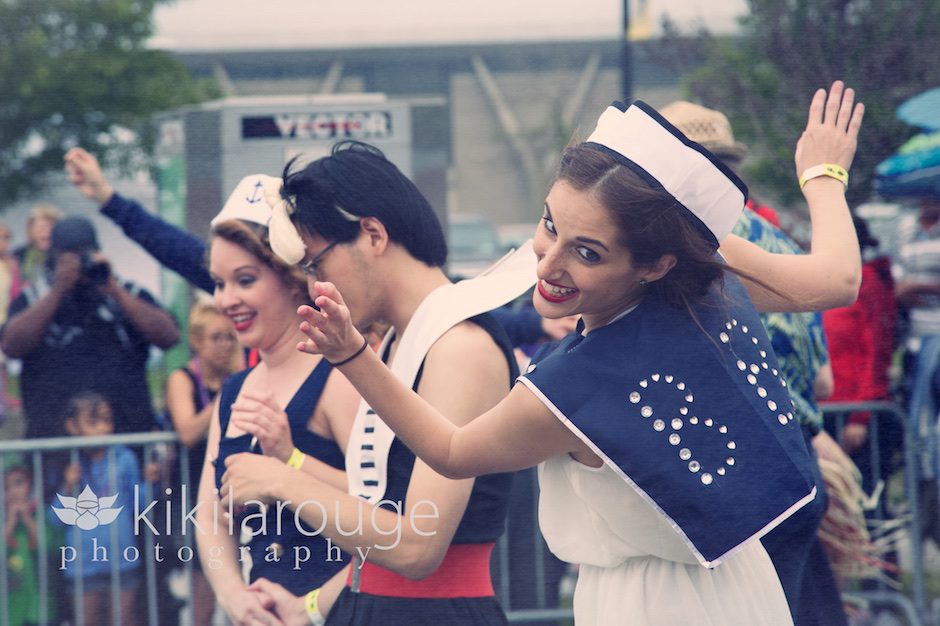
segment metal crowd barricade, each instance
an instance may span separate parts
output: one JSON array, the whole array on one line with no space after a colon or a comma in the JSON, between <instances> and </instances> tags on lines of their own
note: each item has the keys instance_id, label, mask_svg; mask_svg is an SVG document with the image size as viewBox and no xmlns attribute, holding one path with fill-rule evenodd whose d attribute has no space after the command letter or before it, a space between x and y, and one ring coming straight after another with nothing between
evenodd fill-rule
<instances>
[{"instance_id":1,"label":"metal crowd barricade","mask_svg":"<svg viewBox=\"0 0 940 626\"><path fill-rule=\"evenodd\" d=\"M537 469L531 468L517 473L510 500L506 532L500 538L495 549L492 564L495 592L511 623L544 626L573 623L573 610L559 605L567 600L559 594L559 584L566 575L567 566L558 561L549 551L539 528L538 519L538 490Z\"/></svg>"},{"instance_id":2,"label":"metal crowd barricade","mask_svg":"<svg viewBox=\"0 0 940 626\"><path fill-rule=\"evenodd\" d=\"M118 483L115 447L120 446L143 450L140 456L142 477L144 467L155 459L157 446L171 445L178 450L177 459L183 484L189 484L187 455L185 447L177 446L178 438L174 433L153 432L93 437L66 437L9 441L0 441L0 477L4 477L12 457L22 456L25 464L32 472L33 498L36 503L38 592L39 596L39 623L46 623L50 616L50 602L55 602L63 590L51 588L55 579L50 571L50 552L54 547L47 544L47 526L52 523L49 513L52 504L61 505L56 499L50 500L46 481L48 464L44 456L60 453L68 456L69 463L78 462L79 450L90 448L106 448L109 487L114 494ZM157 576L155 558L155 536L149 532L143 532L137 549L143 553L146 606L146 625L158 626ZM121 576L119 561L122 555L118 541L117 525L111 523L107 553L110 563L110 598L111 624L119 626L121 622L120 606ZM0 592L0 626L9 626L10 582L6 565L8 561L8 549L5 540L0 543ZM71 602L76 626L99 626L84 623L82 559L81 542L77 542L74 564L77 568ZM144 500L147 504L154 500L155 493L151 483L143 479L139 488ZM5 481L0 479L0 504L5 501ZM195 554L190 533L185 535L185 545ZM192 564L190 560L185 566L191 581ZM121 515L136 515L136 510L122 511ZM191 625L193 616L190 611L188 618ZM145 623L138 618L136 623ZM0 523L6 523L5 517Z\"/></svg>"},{"instance_id":3,"label":"metal crowd barricade","mask_svg":"<svg viewBox=\"0 0 940 626\"><path fill-rule=\"evenodd\" d=\"M935 624L930 614L925 589L925 580L919 499L920 470L919 453L928 442L922 440L917 433L908 427L906 412L894 402L860 402L856 403L828 403L820 405L828 427L840 444L850 414L858 412L870 412L867 478L870 485L885 484L892 477L882 475L883 427L901 429L898 470L903 472L905 497L909 519L906 525L908 537L909 552L906 556L910 566L911 597L892 589L883 580L867 581L862 590L847 593L846 598L860 599L872 605L889 609L898 617L903 617L910 625ZM886 492L883 491L871 518L876 521L890 520L886 499Z\"/></svg>"},{"instance_id":4,"label":"metal crowd barricade","mask_svg":"<svg viewBox=\"0 0 940 626\"><path fill-rule=\"evenodd\" d=\"M537 505L538 493L535 469L520 473L513 499L517 505L510 513L510 530L498 543L492 565L496 592L512 624L570 624L574 613L550 596L557 590L558 576L550 570L555 564L545 545L538 527ZM911 516L909 525L910 549L911 599L875 581L874 588L847 594L890 609L913 626L933 624L925 592L918 486L920 479L918 453L927 443L906 427L905 413L895 404L884 402L827 404L822 407L824 413L835 426L836 439L840 437L848 415L857 411L871 411L870 429L873 484L882 479L879 458L881 444L877 420L892 419L903 431L903 462L905 493ZM169 444L179 451L178 459L183 484L191 485L185 451L174 433L142 433L90 438L69 437L39 440L0 441L0 476L4 476L12 453L24 454L32 470L34 499L42 504L37 513L39 591L41 598L50 598L49 546L44 542L49 502L44 489L44 454L57 452L66 453L76 460L80 449L95 447L109 447L110 485L117 485L113 448L119 445L142 449L142 466L152 461L158 446ZM158 626L157 574L154 553L155 537L146 531L143 546L147 625ZM112 563L111 591L113 624L120 624L119 602L120 570ZM81 573L79 569L72 604L78 626L83 626L82 610ZM10 583L6 567L0 567L0 607L8 606ZM142 493L147 502L154 500L153 486L143 480ZM7 543L0 540L0 563L7 563ZM9 626L7 611L0 612L0 626ZM528 601L513 603L521 587ZM117 544L116 531L111 533L110 553ZM190 533L185 535L185 546L194 551ZM4 481L0 480L0 502L4 502ZM41 619L48 618L45 607L41 607ZM193 575L190 561L186 566L188 576ZM192 624L191 602L187 618ZM887 511L882 507L877 513L883 517ZM519 567L520 555L527 560ZM80 567L80 554L74 563Z\"/></svg>"}]
</instances>

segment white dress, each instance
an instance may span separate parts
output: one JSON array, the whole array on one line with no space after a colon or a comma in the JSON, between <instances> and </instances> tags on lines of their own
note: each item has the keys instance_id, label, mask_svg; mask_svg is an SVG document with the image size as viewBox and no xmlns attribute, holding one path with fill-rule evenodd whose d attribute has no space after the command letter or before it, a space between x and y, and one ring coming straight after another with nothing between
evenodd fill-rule
<instances>
[{"instance_id":1,"label":"white dress","mask_svg":"<svg viewBox=\"0 0 940 626\"><path fill-rule=\"evenodd\" d=\"M552 552L562 560L580 565L574 603L576 626L640 625L645 626L793 626L785 596L771 560L759 541L753 541L711 570L703 567L667 521L609 467L590 468L565 455L546 460L539 468L541 494L539 508L541 529Z\"/></svg>"}]
</instances>

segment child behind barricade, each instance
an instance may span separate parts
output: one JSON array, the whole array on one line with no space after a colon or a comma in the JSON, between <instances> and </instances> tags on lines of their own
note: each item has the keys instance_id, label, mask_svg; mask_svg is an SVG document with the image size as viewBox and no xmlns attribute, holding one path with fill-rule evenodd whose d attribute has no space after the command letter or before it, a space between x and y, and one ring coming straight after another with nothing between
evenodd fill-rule
<instances>
[{"instance_id":1,"label":"child behind barricade","mask_svg":"<svg viewBox=\"0 0 940 626\"><path fill-rule=\"evenodd\" d=\"M113 567L119 571L121 623L126 626L134 624L133 604L136 591L142 584L141 564L142 558L134 535L133 520L134 487L142 486L138 459L130 449L124 446L80 449L78 462L68 465L53 510L61 521L74 528L66 532L59 554L58 568L63 570L67 583L68 601L74 602L80 579L85 624L102 624L111 622L111 589ZM65 418L65 429L72 437L110 436L114 431L114 418L110 402L100 394L86 391L76 395L69 402Z\"/></svg>"},{"instance_id":2,"label":"child behind barricade","mask_svg":"<svg viewBox=\"0 0 940 626\"><path fill-rule=\"evenodd\" d=\"M55 622L55 603L40 595L39 576L40 538L36 512L37 506L33 494L33 473L24 465L17 463L9 467L4 474L4 535L7 551L6 567L8 584L7 605L7 617L9 626L36 626L40 624L51 624ZM50 525L46 525L45 546L47 556L51 556L58 542L55 538L57 534ZM46 606L45 621L40 622L41 604Z\"/></svg>"}]
</instances>

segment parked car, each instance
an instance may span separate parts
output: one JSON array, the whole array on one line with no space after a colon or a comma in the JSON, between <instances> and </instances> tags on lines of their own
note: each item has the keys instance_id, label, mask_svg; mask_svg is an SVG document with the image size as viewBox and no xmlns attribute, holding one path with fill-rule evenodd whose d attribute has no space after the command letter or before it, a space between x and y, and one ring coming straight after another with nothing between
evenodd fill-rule
<instances>
[{"instance_id":1,"label":"parked car","mask_svg":"<svg viewBox=\"0 0 940 626\"><path fill-rule=\"evenodd\" d=\"M451 214L448 220L448 246L449 250L448 273L455 280L474 277L500 259L506 253L499 241L496 229L490 220L484 216L475 214Z\"/></svg>"}]
</instances>

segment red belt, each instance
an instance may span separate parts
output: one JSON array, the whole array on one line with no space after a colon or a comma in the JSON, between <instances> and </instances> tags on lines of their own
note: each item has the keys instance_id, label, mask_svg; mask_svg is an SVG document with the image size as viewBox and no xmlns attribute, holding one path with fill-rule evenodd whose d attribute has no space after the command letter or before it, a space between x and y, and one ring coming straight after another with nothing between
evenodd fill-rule
<instances>
[{"instance_id":1,"label":"red belt","mask_svg":"<svg viewBox=\"0 0 940 626\"><path fill-rule=\"evenodd\" d=\"M420 580L412 580L368 561L361 563L354 561L346 583L357 592L380 596L406 598L433 598L488 597L494 595L490 574L490 557L495 543L463 544L451 545L438 568L427 577ZM358 571L358 590L353 586L354 570L361 565Z\"/></svg>"}]
</instances>

